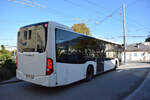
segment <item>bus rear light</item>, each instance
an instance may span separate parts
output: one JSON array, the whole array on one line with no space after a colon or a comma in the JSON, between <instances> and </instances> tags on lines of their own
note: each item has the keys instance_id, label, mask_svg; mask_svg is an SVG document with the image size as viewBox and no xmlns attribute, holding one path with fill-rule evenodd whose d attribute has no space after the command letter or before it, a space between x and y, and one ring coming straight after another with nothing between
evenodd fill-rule
<instances>
[{"instance_id":1,"label":"bus rear light","mask_svg":"<svg viewBox=\"0 0 150 100\"><path fill-rule=\"evenodd\" d=\"M48 58L47 59L46 71L46 75L50 75L53 71L53 63L52 59Z\"/></svg>"},{"instance_id":2,"label":"bus rear light","mask_svg":"<svg viewBox=\"0 0 150 100\"><path fill-rule=\"evenodd\" d=\"M45 28L47 28L47 24L45 24Z\"/></svg>"}]
</instances>

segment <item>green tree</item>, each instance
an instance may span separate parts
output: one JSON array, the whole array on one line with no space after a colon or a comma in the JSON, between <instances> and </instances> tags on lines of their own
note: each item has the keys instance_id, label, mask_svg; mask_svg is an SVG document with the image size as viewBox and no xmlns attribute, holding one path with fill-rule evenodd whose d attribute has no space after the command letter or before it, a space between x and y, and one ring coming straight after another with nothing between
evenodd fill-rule
<instances>
[{"instance_id":1,"label":"green tree","mask_svg":"<svg viewBox=\"0 0 150 100\"><path fill-rule=\"evenodd\" d=\"M10 58L11 58L11 52L7 50L6 50L4 45L1 45L0 56L0 61L4 61Z\"/></svg>"},{"instance_id":2,"label":"green tree","mask_svg":"<svg viewBox=\"0 0 150 100\"><path fill-rule=\"evenodd\" d=\"M149 37L147 38L146 38L145 42L150 42L150 37Z\"/></svg>"},{"instance_id":3,"label":"green tree","mask_svg":"<svg viewBox=\"0 0 150 100\"><path fill-rule=\"evenodd\" d=\"M84 23L80 23L78 24L74 24L72 27L72 29L76 32L77 32L87 35L91 35L90 30Z\"/></svg>"},{"instance_id":4,"label":"green tree","mask_svg":"<svg viewBox=\"0 0 150 100\"><path fill-rule=\"evenodd\" d=\"M2 51L5 51L5 47L6 46L2 45L1 46Z\"/></svg>"}]
</instances>

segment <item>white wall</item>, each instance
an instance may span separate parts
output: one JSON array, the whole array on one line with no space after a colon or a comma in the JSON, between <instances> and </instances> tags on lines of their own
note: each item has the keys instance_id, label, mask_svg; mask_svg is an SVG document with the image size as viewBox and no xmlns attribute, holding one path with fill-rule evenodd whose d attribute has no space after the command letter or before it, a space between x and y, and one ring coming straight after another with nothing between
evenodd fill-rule
<instances>
[{"instance_id":1,"label":"white wall","mask_svg":"<svg viewBox=\"0 0 150 100\"><path fill-rule=\"evenodd\" d=\"M146 52L141 52L143 51L139 52L126 52L126 56L127 62L138 61L150 61L150 53ZM124 53L122 53L122 63L124 60Z\"/></svg>"}]
</instances>

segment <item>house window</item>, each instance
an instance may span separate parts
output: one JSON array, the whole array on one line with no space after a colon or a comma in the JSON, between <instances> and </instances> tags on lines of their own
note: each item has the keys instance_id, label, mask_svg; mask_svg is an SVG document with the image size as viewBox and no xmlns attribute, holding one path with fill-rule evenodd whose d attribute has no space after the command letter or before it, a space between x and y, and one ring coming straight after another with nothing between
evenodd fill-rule
<instances>
[{"instance_id":1,"label":"house window","mask_svg":"<svg viewBox=\"0 0 150 100\"><path fill-rule=\"evenodd\" d=\"M144 56L146 54L142 53L141 56Z\"/></svg>"},{"instance_id":2,"label":"house window","mask_svg":"<svg viewBox=\"0 0 150 100\"><path fill-rule=\"evenodd\" d=\"M134 53L134 56L137 57L137 53Z\"/></svg>"}]
</instances>

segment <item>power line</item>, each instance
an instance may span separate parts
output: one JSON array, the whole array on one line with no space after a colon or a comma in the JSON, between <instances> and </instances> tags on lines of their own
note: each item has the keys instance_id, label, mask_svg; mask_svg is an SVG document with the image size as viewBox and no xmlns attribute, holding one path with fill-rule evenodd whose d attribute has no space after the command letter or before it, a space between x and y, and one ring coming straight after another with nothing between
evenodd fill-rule
<instances>
[{"instance_id":1,"label":"power line","mask_svg":"<svg viewBox=\"0 0 150 100\"><path fill-rule=\"evenodd\" d=\"M149 36L139 35L129 35L125 37L130 38L142 38L147 37ZM117 36L108 38L106 39L112 39L124 37L125 36Z\"/></svg>"},{"instance_id":2,"label":"power line","mask_svg":"<svg viewBox=\"0 0 150 100\"><path fill-rule=\"evenodd\" d=\"M93 2L89 0L83 0L85 1L91 5L101 8L105 9L103 10L108 10L108 9L104 7L99 4ZM120 7L115 10L110 14L100 21L100 23L101 23L108 19L109 18L111 18L113 14L114 15L117 11L117 9L121 9L121 7ZM134 1L128 4L127 3L126 9L128 6L128 8L139 1L140 0L134 0ZM138 23L136 22L138 21L135 21L130 18L131 21L137 25L138 24L140 26L146 27L145 26ZM127 16L127 18L128 18L128 17ZM117 18L117 20L118 20L118 19ZM149 30L149 29L148 28L148 30Z\"/></svg>"},{"instance_id":3,"label":"power line","mask_svg":"<svg viewBox=\"0 0 150 100\"><path fill-rule=\"evenodd\" d=\"M29 0L22 0L24 1L31 4L35 5L42 8L46 8L46 7L38 3L33 2Z\"/></svg>"},{"instance_id":4,"label":"power line","mask_svg":"<svg viewBox=\"0 0 150 100\"><path fill-rule=\"evenodd\" d=\"M96 25L100 24L106 20L114 15L121 7L120 5L120 7L116 9L110 14L100 21L96 21ZM69 3L73 5L74 6L82 8L84 7L80 4L77 4L69 0L64 0L64 1ZM88 8L88 10L94 11L96 14L100 13L105 14L101 12L100 11L94 10ZM83 1L87 1L87 2L92 4L95 5L96 5L96 4L88 0L89 1L85 0ZM117 22L118 21L121 22L119 20L115 18ZM107 9L105 8L103 7L103 9ZM97 4L97 6L98 6L98 5ZM98 18L99 18L99 17L98 16Z\"/></svg>"},{"instance_id":5,"label":"power line","mask_svg":"<svg viewBox=\"0 0 150 100\"><path fill-rule=\"evenodd\" d=\"M104 7L99 4L96 3L89 0L84 0L85 2L89 4L97 7L98 8L102 8L104 10L108 11L108 8ZM121 9L122 6L120 6L120 7L112 11L111 14L108 15L100 21L99 22L101 23L108 19L109 18L110 18L120 9ZM118 21L118 19L115 18L116 21ZM101 11L101 13L102 13L102 12ZM104 14L104 13L103 12L103 14ZM121 21L119 21L119 22L120 22Z\"/></svg>"},{"instance_id":6,"label":"power line","mask_svg":"<svg viewBox=\"0 0 150 100\"><path fill-rule=\"evenodd\" d=\"M91 5L95 6L99 8L103 8L101 9L106 10L108 11L109 9L101 5L89 0L84 0L85 2ZM135 1L129 3L129 5L128 3L126 7L130 7L133 3L134 4L138 1L140 0L133 0Z\"/></svg>"},{"instance_id":7,"label":"power line","mask_svg":"<svg viewBox=\"0 0 150 100\"><path fill-rule=\"evenodd\" d=\"M145 25L144 25L140 23L139 23L133 19L128 17L127 16L128 20L132 21L135 25L140 26L149 31L150 31L150 28Z\"/></svg>"},{"instance_id":8,"label":"power line","mask_svg":"<svg viewBox=\"0 0 150 100\"><path fill-rule=\"evenodd\" d=\"M93 5L99 8L102 8L104 10L108 10L108 9L96 3L89 0L83 0L86 2L91 5Z\"/></svg>"},{"instance_id":9,"label":"power line","mask_svg":"<svg viewBox=\"0 0 150 100\"><path fill-rule=\"evenodd\" d=\"M116 9L116 12L114 9L113 13L107 16L103 19L100 21L100 24L106 20L114 15L117 11L118 10L122 8L120 7ZM148 30L149 32L150 29L147 27L141 24L137 23L137 21L131 20L133 24L134 22L136 26L137 25L142 27L144 27L135 31L138 31L144 28L144 30ZM83 1L87 1L89 4L94 5L98 7L102 8L104 7L98 6L98 4L91 2L93 1L85 0ZM138 1L140 0L134 0L134 1L126 5L128 6L125 7L129 7L128 8L134 4ZM106 7L105 10L107 10ZM117 21L118 21L118 20L117 19ZM135 35L135 37L136 37L136 36Z\"/></svg>"},{"instance_id":10,"label":"power line","mask_svg":"<svg viewBox=\"0 0 150 100\"><path fill-rule=\"evenodd\" d=\"M28 1L26 2L23 0L24 1L14 0L8 0L9 2L13 2L24 5L35 8L41 8L39 6L29 3Z\"/></svg>"},{"instance_id":11,"label":"power line","mask_svg":"<svg viewBox=\"0 0 150 100\"><path fill-rule=\"evenodd\" d=\"M108 15L103 19L99 22L101 23L108 19L108 18L112 18L112 16L116 13L118 13L116 12L122 8L122 6L121 6L117 8L112 12L112 13ZM89 3L89 4L93 5L97 5L98 8L99 7L104 8L102 6L98 6L99 5L93 2L88 0L84 0L84 1L88 1ZM127 5L126 7L132 6L131 5L136 3L138 0L134 0L134 1L128 4ZM108 10L106 7L105 10ZM115 18L117 21L119 20Z\"/></svg>"},{"instance_id":12,"label":"power line","mask_svg":"<svg viewBox=\"0 0 150 100\"><path fill-rule=\"evenodd\" d=\"M31 7L36 8L40 8L40 9L45 11L49 13L54 13L58 15L65 16L67 16L63 18L66 18L67 17L73 20L73 17L75 17L70 14L66 14L62 12L52 8L45 6L35 2L28 0L19 1L17 0L9 0L7 1L14 2L20 4L21 4ZM50 10L53 12L48 11Z\"/></svg>"},{"instance_id":13,"label":"power line","mask_svg":"<svg viewBox=\"0 0 150 100\"><path fill-rule=\"evenodd\" d=\"M108 18L112 18L113 15L119 10L120 10L121 7L120 7L116 9L112 12L112 13L108 15L103 19L99 22L101 23L108 19ZM119 20L117 19L116 19L117 21Z\"/></svg>"},{"instance_id":14,"label":"power line","mask_svg":"<svg viewBox=\"0 0 150 100\"><path fill-rule=\"evenodd\" d=\"M70 3L70 4L79 8L83 9L83 6L80 4L75 3L70 0L64 0L65 2ZM96 14L101 13L100 11L96 10L94 10L87 8L86 11L87 9L93 12L93 10Z\"/></svg>"},{"instance_id":15,"label":"power line","mask_svg":"<svg viewBox=\"0 0 150 100\"><path fill-rule=\"evenodd\" d=\"M128 7L128 8L134 4L134 5L139 1L141 0L133 0L135 1L129 3L129 5L128 3L126 7Z\"/></svg>"},{"instance_id":16,"label":"power line","mask_svg":"<svg viewBox=\"0 0 150 100\"><path fill-rule=\"evenodd\" d=\"M138 31L144 28L145 31L146 30L150 31L150 28L145 25L142 24L131 18L130 19L127 15L127 17L125 17L137 26L139 26L144 27L140 29L135 30ZM141 0L134 0L134 1L127 5L126 9L127 9L131 6L136 4L134 3L138 3L136 2Z\"/></svg>"},{"instance_id":17,"label":"power line","mask_svg":"<svg viewBox=\"0 0 150 100\"><path fill-rule=\"evenodd\" d=\"M77 4L69 0L64 0L64 1L69 3L73 5L74 6L81 8L82 8L84 7L80 4ZM106 20L108 17L112 17L112 14L113 16L116 12L116 10L114 10L111 14L107 16L107 18L105 18L100 21L96 21L96 24L98 24ZM97 10L94 10L88 8L89 11L90 9L93 13L93 11L97 14L100 13L105 14ZM94 4L92 5L97 5L98 7L98 5L88 0L83 0L86 1L89 3ZM106 10L106 8L102 7L102 8ZM117 18L116 20L120 22ZM98 16L98 18L99 18L99 17Z\"/></svg>"},{"instance_id":18,"label":"power line","mask_svg":"<svg viewBox=\"0 0 150 100\"><path fill-rule=\"evenodd\" d=\"M134 35L136 36L132 35L134 36L125 36L128 37L149 37L147 36L140 36L136 35L138 36ZM122 37L124 36L120 36L118 37Z\"/></svg>"},{"instance_id":19,"label":"power line","mask_svg":"<svg viewBox=\"0 0 150 100\"><path fill-rule=\"evenodd\" d=\"M47 7L38 3L32 2L34 1L26 0L21 1L15 0L7 0L10 1L18 3L29 6L29 7L40 8L45 9L48 13L52 13L52 12L49 12L49 8L51 11L53 11L53 13L65 16L68 16L66 17L70 16L70 17L73 21L74 17L73 19L74 16L63 13L52 8ZM117 11L122 7L118 7L120 8L115 9L112 13L108 15L103 19L100 21L95 22L98 24L96 25L100 24L109 18L113 18L112 17L116 12L117 14ZM107 8L100 6L97 4L89 0L83 0L90 4L95 6L98 7L102 8L106 10ZM83 8L82 5L80 5L76 4L69 0L63 0L70 3L73 5L77 6L81 8ZM134 2L132 2L126 6L128 7L136 3L138 0L134 0ZM97 13L103 13L96 10L93 10ZM137 25L143 26L146 30L147 28L146 27L140 24ZM132 20L132 22L136 23L135 22L135 21ZM120 22L117 18L116 21L119 21Z\"/></svg>"}]
</instances>

